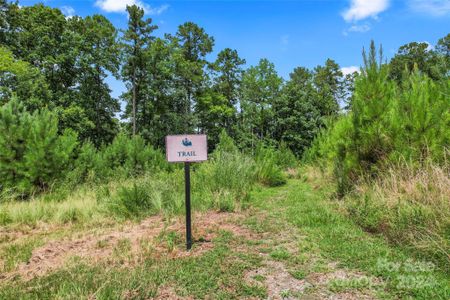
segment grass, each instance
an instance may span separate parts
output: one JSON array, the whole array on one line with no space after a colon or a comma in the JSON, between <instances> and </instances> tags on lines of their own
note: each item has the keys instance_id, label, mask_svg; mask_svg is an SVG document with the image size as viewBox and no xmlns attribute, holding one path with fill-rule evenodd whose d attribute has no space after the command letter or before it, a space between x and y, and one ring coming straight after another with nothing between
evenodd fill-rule
<instances>
[{"instance_id":1,"label":"grass","mask_svg":"<svg viewBox=\"0 0 450 300\"><path fill-rule=\"evenodd\" d=\"M6 272L10 271L14 269L21 263L25 263L30 259L32 254L32 250L39 246L43 245L42 240L36 238L32 238L24 241L11 243L0 249L1 256L4 260L3 262L3 266L0 270L2 272Z\"/></svg>"},{"instance_id":2,"label":"grass","mask_svg":"<svg viewBox=\"0 0 450 300\"><path fill-rule=\"evenodd\" d=\"M252 284L243 279L247 271L258 269L264 262L262 258L280 262L293 277L299 280L311 281L318 276L325 276L336 268L352 274L363 274L357 277L331 279L325 287L311 286L303 294L322 295L324 288L327 293L369 293L384 299L412 298L419 299L448 299L450 294L448 275L442 266L415 254L406 247L392 244L381 235L366 232L343 211L342 202L329 201L333 188L317 177L306 180L290 180L286 186L269 188L257 187L248 199L249 205L245 218L237 223L265 237L264 239L251 239L235 236L230 232L222 230L213 241L215 247L197 256L190 256L175 259L155 254L151 244L142 240L142 253L138 260L132 258L129 239L120 240L114 249L112 260L95 264L88 263L83 260L73 260L63 268L47 275L27 281L16 279L12 284L0 285L0 299L47 299L51 298L80 299L94 298L101 299L120 299L125 298L142 299L151 298L163 293L170 296L189 296L196 299L211 298L216 299L267 298L268 292L261 282L265 282L266 276L258 275L253 279L260 284ZM26 261L35 246L31 238L18 248L7 250L9 262ZM168 250L184 248L184 238L171 231L167 231L158 239L158 243L164 244ZM109 245L101 239L95 246L102 249ZM283 290L281 296L292 296L290 290ZM21 252L20 257L13 257L16 252ZM6 245L10 245L12 241L5 241Z\"/></svg>"},{"instance_id":3,"label":"grass","mask_svg":"<svg viewBox=\"0 0 450 300\"><path fill-rule=\"evenodd\" d=\"M404 165L389 169L378 179L359 185L357 191L346 198L344 202L352 218L365 229L371 232L380 233L388 237L390 241L406 246L426 257L432 258L435 262L443 265L450 273L450 185L449 168L426 164L422 169L414 169Z\"/></svg>"},{"instance_id":4,"label":"grass","mask_svg":"<svg viewBox=\"0 0 450 300\"><path fill-rule=\"evenodd\" d=\"M0 288L0 299L11 299L86 298L94 296L98 299L107 299L128 298L145 299L153 297L163 290L171 290L181 296L189 295L195 298L204 298L208 296L225 299L245 297L253 297L264 298L266 294L265 290L258 286L250 286L241 280L245 270L259 265L259 259L255 254L241 255L232 251L228 245L236 238L225 232L215 240L216 247L202 256L174 260L170 259L155 259L149 254L139 265L128 268L117 266L112 267L106 264L90 265L79 263L41 278L34 279L29 282L17 282L13 285ZM122 241L118 247L118 251L128 251L128 241Z\"/></svg>"},{"instance_id":5,"label":"grass","mask_svg":"<svg viewBox=\"0 0 450 300\"><path fill-rule=\"evenodd\" d=\"M256 197L253 203L263 211L281 211L280 216L307 236L301 243L301 253L313 253L307 257L298 256L299 262L311 261L311 255L317 257L311 266L304 265L305 270L310 268L310 272L317 271L321 264L320 260L339 262L339 267L363 271L384 281L384 285L376 291L382 297L411 297L419 299L448 299L450 292L450 286L448 280L448 274L443 265L436 265L431 261L416 256L405 247L399 246L393 246L383 237L366 233L363 229L341 212L340 202L330 202L333 189L328 185L319 184L322 188L314 190L310 184L298 181L291 181L287 188L288 192L286 196L277 201L265 201L273 190L265 190ZM427 265L429 269L417 267L421 265ZM313 181L312 186L318 183Z\"/></svg>"}]
</instances>

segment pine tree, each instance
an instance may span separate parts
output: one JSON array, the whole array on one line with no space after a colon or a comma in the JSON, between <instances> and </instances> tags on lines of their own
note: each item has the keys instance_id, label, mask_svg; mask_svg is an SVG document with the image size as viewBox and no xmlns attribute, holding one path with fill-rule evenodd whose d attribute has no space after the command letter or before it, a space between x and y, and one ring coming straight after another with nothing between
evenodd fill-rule
<instances>
[{"instance_id":1,"label":"pine tree","mask_svg":"<svg viewBox=\"0 0 450 300\"><path fill-rule=\"evenodd\" d=\"M58 121L55 114L47 110L37 111L31 114L25 110L23 105L14 97L12 100L0 108L0 186L2 190L9 189L21 195L26 196L36 190L46 189L56 180L61 178L63 173L67 170L72 159L73 152L77 144L77 137L75 133L68 131L60 135L58 131Z\"/></svg>"},{"instance_id":2,"label":"pine tree","mask_svg":"<svg viewBox=\"0 0 450 300\"><path fill-rule=\"evenodd\" d=\"M128 92L122 96L128 103L127 111L126 115L131 114L132 130L134 136L139 130L137 120L140 109L145 118L148 103L146 103L146 88L148 72L146 53L150 46L151 41L154 39L151 35L153 31L157 29L157 26L151 24L153 19L143 19L144 15L144 10L136 5L127 6L127 11L129 15L128 27L123 36L123 46L126 62L122 70L122 77L126 80L127 84Z\"/></svg>"},{"instance_id":3,"label":"pine tree","mask_svg":"<svg viewBox=\"0 0 450 300\"><path fill-rule=\"evenodd\" d=\"M9 102L0 108L0 190L15 189L22 191L27 188L27 184L25 182L25 174L26 166L24 161L24 157L26 154L26 144L28 137L31 120L30 121L30 116L25 110L24 106L14 96Z\"/></svg>"}]
</instances>

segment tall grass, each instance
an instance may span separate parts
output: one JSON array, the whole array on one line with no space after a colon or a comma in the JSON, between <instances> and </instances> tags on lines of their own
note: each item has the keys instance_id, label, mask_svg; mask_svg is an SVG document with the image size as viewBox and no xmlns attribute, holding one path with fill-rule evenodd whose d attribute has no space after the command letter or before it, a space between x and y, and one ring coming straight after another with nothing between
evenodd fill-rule
<instances>
[{"instance_id":1,"label":"tall grass","mask_svg":"<svg viewBox=\"0 0 450 300\"><path fill-rule=\"evenodd\" d=\"M261 144L257 147L255 155L256 167L256 176L259 181L266 185L271 186L277 186L285 184L287 180L286 176L283 171L282 166L280 166L279 162L286 163L288 167L291 164L290 159L287 155L280 155L280 152L275 149L271 147L263 146L265 145ZM283 160L283 158L287 158L287 160ZM285 153L290 153L286 151Z\"/></svg>"},{"instance_id":2,"label":"tall grass","mask_svg":"<svg viewBox=\"0 0 450 300\"><path fill-rule=\"evenodd\" d=\"M345 198L347 208L353 219L368 231L385 234L392 242L408 246L420 253L439 261L450 270L450 179L448 175L450 170L449 166L444 166L428 163L421 169L412 168L406 164L393 166L384 172L382 176L375 180L371 180L359 185L357 190Z\"/></svg>"},{"instance_id":3,"label":"tall grass","mask_svg":"<svg viewBox=\"0 0 450 300\"><path fill-rule=\"evenodd\" d=\"M218 148L208 163L201 165L194 177L195 196L205 200L196 202L204 208L213 208L222 211L231 211L245 207L250 192L256 182L255 169L255 162L249 157L236 150L231 151Z\"/></svg>"},{"instance_id":4,"label":"tall grass","mask_svg":"<svg viewBox=\"0 0 450 300\"><path fill-rule=\"evenodd\" d=\"M0 204L0 225L4 226L6 225L23 224L31 226L36 226L39 222L54 223L81 222L93 219L104 218L107 216L102 213L96 201L96 189L78 188L61 201L47 201L45 196L37 196L27 201L11 201Z\"/></svg>"}]
</instances>

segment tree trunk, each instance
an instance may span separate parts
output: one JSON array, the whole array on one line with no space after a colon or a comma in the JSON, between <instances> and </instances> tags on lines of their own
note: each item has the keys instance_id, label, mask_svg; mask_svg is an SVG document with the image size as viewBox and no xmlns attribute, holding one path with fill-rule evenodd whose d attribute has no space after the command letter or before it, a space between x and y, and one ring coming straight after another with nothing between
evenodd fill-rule
<instances>
[{"instance_id":1,"label":"tree trunk","mask_svg":"<svg viewBox=\"0 0 450 300\"><path fill-rule=\"evenodd\" d=\"M132 88L132 109L133 135L134 137L136 134L136 91L135 74L135 70L133 71Z\"/></svg>"}]
</instances>

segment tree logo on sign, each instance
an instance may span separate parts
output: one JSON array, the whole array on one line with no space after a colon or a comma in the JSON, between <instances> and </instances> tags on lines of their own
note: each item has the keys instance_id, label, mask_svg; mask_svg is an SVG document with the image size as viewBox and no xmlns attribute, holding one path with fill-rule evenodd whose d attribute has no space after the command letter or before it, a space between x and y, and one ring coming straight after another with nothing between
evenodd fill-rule
<instances>
[{"instance_id":1,"label":"tree logo on sign","mask_svg":"<svg viewBox=\"0 0 450 300\"><path fill-rule=\"evenodd\" d=\"M187 138L186 138L182 140L182 145L186 146L187 147L192 146L192 142Z\"/></svg>"}]
</instances>

